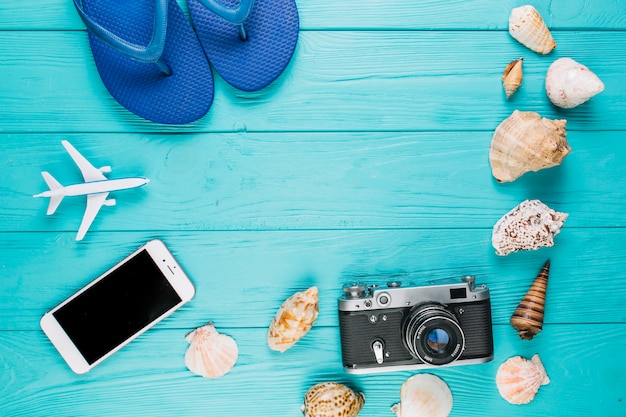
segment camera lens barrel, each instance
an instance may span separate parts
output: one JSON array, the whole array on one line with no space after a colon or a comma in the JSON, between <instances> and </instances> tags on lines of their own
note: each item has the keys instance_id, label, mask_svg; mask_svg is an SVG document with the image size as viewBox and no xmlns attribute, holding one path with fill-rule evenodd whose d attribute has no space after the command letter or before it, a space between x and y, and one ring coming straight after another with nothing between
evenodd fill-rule
<instances>
[{"instance_id":1,"label":"camera lens barrel","mask_svg":"<svg viewBox=\"0 0 626 417\"><path fill-rule=\"evenodd\" d=\"M465 336L455 316L443 306L439 304L429 303L415 306L408 314L403 321L402 330L404 345L413 357L431 365L443 365L453 362L461 356L465 346Z\"/></svg>"}]
</instances>

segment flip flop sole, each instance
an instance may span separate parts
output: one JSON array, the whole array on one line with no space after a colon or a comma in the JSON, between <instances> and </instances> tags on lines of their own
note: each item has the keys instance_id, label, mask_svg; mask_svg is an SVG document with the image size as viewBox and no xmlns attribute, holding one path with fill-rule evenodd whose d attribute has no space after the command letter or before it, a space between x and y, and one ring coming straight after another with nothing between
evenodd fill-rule
<instances>
[{"instance_id":1,"label":"flip flop sole","mask_svg":"<svg viewBox=\"0 0 626 417\"><path fill-rule=\"evenodd\" d=\"M295 0L256 0L248 18L244 24L248 37L246 41L240 40L238 27L221 18L206 8L196 0L188 0L189 8L194 27L210 63L221 77L234 87L243 91L256 91L264 88L280 76L293 56L299 33L299 18ZM224 5L231 7L239 4L239 0L221 0Z\"/></svg>"},{"instance_id":2,"label":"flip flop sole","mask_svg":"<svg viewBox=\"0 0 626 417\"><path fill-rule=\"evenodd\" d=\"M183 124L197 120L207 113L213 101L213 78L210 67L194 32L183 12L175 0L169 0L168 5L168 15L165 44L161 59L172 71L172 75L166 75L154 64L137 61L112 48L90 32L89 39L97 69L104 84L111 95L125 108L141 117L155 122L167 124ZM126 40L139 45L146 45L150 42L153 31L153 18L154 2L150 0L139 2L124 2L122 7L117 0L91 1L83 0L85 11L102 26Z\"/></svg>"}]
</instances>

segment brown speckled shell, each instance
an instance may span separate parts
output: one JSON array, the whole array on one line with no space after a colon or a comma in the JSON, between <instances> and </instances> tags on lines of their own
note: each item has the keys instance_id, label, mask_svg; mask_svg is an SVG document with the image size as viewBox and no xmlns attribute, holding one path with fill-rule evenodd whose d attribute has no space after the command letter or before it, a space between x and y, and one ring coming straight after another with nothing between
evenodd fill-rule
<instances>
[{"instance_id":1,"label":"brown speckled shell","mask_svg":"<svg viewBox=\"0 0 626 417\"><path fill-rule=\"evenodd\" d=\"M326 382L315 385L308 390L305 396L302 411L305 417L353 417L357 416L364 404L365 399L362 393L357 393L346 386L342 384L334 382Z\"/></svg>"}]
</instances>

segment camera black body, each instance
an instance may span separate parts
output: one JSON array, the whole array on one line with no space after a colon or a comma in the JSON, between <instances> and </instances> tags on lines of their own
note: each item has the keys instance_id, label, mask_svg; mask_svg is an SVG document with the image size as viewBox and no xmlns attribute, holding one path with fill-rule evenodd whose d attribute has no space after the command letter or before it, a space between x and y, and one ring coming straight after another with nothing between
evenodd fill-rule
<instances>
[{"instance_id":1,"label":"camera black body","mask_svg":"<svg viewBox=\"0 0 626 417\"><path fill-rule=\"evenodd\" d=\"M493 338L489 289L484 285L476 286L474 276L466 276L457 284L403 287L401 282L389 282L386 287L357 283L343 286L345 294L338 301L340 335L343 366L348 373L368 373L419 369L429 367L475 364L487 362L493 359Z\"/></svg>"}]
</instances>

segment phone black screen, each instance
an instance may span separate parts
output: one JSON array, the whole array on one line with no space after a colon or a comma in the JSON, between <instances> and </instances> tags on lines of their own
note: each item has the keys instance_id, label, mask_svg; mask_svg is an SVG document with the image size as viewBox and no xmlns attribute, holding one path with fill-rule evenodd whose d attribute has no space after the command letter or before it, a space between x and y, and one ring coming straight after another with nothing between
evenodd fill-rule
<instances>
[{"instance_id":1,"label":"phone black screen","mask_svg":"<svg viewBox=\"0 0 626 417\"><path fill-rule=\"evenodd\" d=\"M145 249L138 254L52 314L89 364L92 364L179 303L181 299Z\"/></svg>"}]
</instances>

